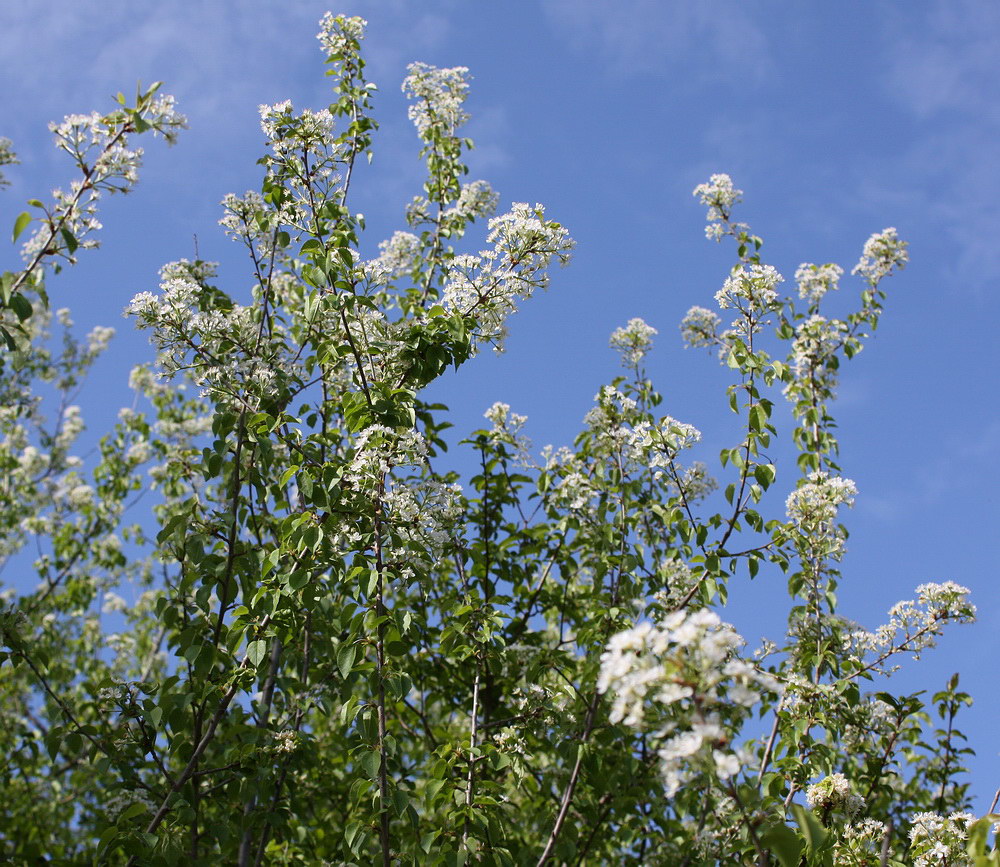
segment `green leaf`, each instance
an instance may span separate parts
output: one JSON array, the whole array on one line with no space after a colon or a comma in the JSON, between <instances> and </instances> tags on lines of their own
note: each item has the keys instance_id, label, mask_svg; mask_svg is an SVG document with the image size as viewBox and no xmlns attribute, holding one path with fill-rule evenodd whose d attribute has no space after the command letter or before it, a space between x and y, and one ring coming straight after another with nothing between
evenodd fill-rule
<instances>
[{"instance_id":1,"label":"green leaf","mask_svg":"<svg viewBox=\"0 0 1000 867\"><path fill-rule=\"evenodd\" d=\"M267 642L262 639L251 641L247 648L247 656L253 666L258 666L267 653Z\"/></svg>"},{"instance_id":2,"label":"green leaf","mask_svg":"<svg viewBox=\"0 0 1000 867\"><path fill-rule=\"evenodd\" d=\"M405 792L399 789L394 789L391 794L391 798L395 812L400 818L404 815L407 807L409 804L409 797Z\"/></svg>"},{"instance_id":3,"label":"green leaf","mask_svg":"<svg viewBox=\"0 0 1000 867\"><path fill-rule=\"evenodd\" d=\"M381 763L380 754L374 750L366 750L363 755L361 761L362 770L368 779L375 780L378 776Z\"/></svg>"},{"instance_id":4,"label":"green leaf","mask_svg":"<svg viewBox=\"0 0 1000 867\"><path fill-rule=\"evenodd\" d=\"M348 848L353 850L356 839L362 827L362 822L355 820L348 823L344 830L344 841ZM363 835L361 839L363 840Z\"/></svg>"},{"instance_id":5,"label":"green leaf","mask_svg":"<svg viewBox=\"0 0 1000 867\"><path fill-rule=\"evenodd\" d=\"M354 664L356 656L356 645L344 642L338 649L337 656L337 665L343 678L347 678Z\"/></svg>"},{"instance_id":6,"label":"green leaf","mask_svg":"<svg viewBox=\"0 0 1000 867\"><path fill-rule=\"evenodd\" d=\"M18 238L22 233L26 227L30 224L32 217L29 212L22 212L16 219L13 227L12 236L12 242L16 242Z\"/></svg>"},{"instance_id":7,"label":"green leaf","mask_svg":"<svg viewBox=\"0 0 1000 867\"><path fill-rule=\"evenodd\" d=\"M22 294L18 293L10 298L8 305L22 323L30 318L33 313L31 303Z\"/></svg>"},{"instance_id":8,"label":"green leaf","mask_svg":"<svg viewBox=\"0 0 1000 867\"><path fill-rule=\"evenodd\" d=\"M782 824L768 827L760 835L760 840L766 851L776 856L782 867L799 867L802 849L804 844L794 830Z\"/></svg>"},{"instance_id":9,"label":"green leaf","mask_svg":"<svg viewBox=\"0 0 1000 867\"><path fill-rule=\"evenodd\" d=\"M64 241L66 244L68 253L71 255L79 248L79 242L73 233L64 227L60 231Z\"/></svg>"},{"instance_id":10,"label":"green leaf","mask_svg":"<svg viewBox=\"0 0 1000 867\"><path fill-rule=\"evenodd\" d=\"M755 478L762 488L766 490L775 479L776 471L773 464L761 464L754 467L754 474Z\"/></svg>"},{"instance_id":11,"label":"green leaf","mask_svg":"<svg viewBox=\"0 0 1000 867\"><path fill-rule=\"evenodd\" d=\"M133 803L120 813L118 820L120 822L125 821L131 818L147 813L149 808L145 804L139 803Z\"/></svg>"},{"instance_id":12,"label":"green leaf","mask_svg":"<svg viewBox=\"0 0 1000 867\"><path fill-rule=\"evenodd\" d=\"M806 846L807 853L811 860L817 855L822 853L831 841L829 834L822 826L813 812L797 804L792 804L791 809L794 817L801 830Z\"/></svg>"}]
</instances>

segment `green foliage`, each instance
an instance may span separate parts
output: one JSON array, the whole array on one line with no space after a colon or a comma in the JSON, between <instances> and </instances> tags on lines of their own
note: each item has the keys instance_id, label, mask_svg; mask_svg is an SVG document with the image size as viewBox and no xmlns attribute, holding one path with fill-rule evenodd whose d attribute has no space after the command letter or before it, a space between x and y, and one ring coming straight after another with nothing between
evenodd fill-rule
<instances>
[{"instance_id":1,"label":"green foliage","mask_svg":"<svg viewBox=\"0 0 1000 867\"><path fill-rule=\"evenodd\" d=\"M517 205L495 218L496 197L484 182L464 183L466 70L413 65L405 84L428 175L399 232L364 259L364 219L349 206L357 159L374 151L373 85L364 79L363 21L326 15L320 36L335 94L326 110L296 113L289 103L261 108L269 145L260 192L226 199L225 229L250 252L255 278L250 300L217 287L212 263L182 260L165 266L160 294L140 293L127 310L152 335L157 361L132 372L138 402L101 441L99 459L87 470L71 453L83 423L70 401L111 334L102 328L78 342L64 311L62 347L53 349L43 269L72 259L92 227L86 206L63 197L16 218L13 239L37 222L23 272L3 275L0 554L6 562L37 546L37 590L5 594L0 619L0 856L12 863L247 864L689 864L867 865L905 863L939 842L977 864L996 864L986 824L970 822L957 711L970 702L954 678L930 700L867 689L897 655L925 651L947 623L973 619L964 587L926 584L876 633L865 633L835 611L846 532L836 518L855 490L839 473L832 403L841 360L855 356L878 323L887 275L906 260L893 229L871 237L857 269L864 285L857 310L842 321L819 315L821 299L843 273L832 264L800 270L798 300L778 295L779 274L761 260L762 240L730 216L740 194L723 175L695 190L709 209L709 237L733 239L738 259L716 300L736 318L724 331L717 313L694 307L681 327L689 343L715 349L732 377L724 398L741 424L738 442L720 452L718 482L686 454L701 434L657 409L663 401L642 366L654 331L637 319L613 334L625 371L601 390L572 448L532 458L521 434L524 418L495 403L485 426L459 441L477 467L465 484L432 466L447 447L445 407L425 401L424 387L503 339L508 317L568 257L573 241L539 206ZM152 88L108 115L67 121L59 135L85 178L73 190L125 190L136 162L120 151L127 133L172 133L184 121ZM791 601L786 639L747 657L737 633L719 619L730 583L765 571L785 576ZM774 508L775 489L793 485L768 455L775 438L788 435L780 398L789 402L800 477L786 503ZM156 533L123 523L127 507L152 487ZM474 256L460 245L486 217L485 249ZM54 422L43 415L42 385L60 402ZM753 718L768 720L770 736L746 740Z\"/></svg>"}]
</instances>

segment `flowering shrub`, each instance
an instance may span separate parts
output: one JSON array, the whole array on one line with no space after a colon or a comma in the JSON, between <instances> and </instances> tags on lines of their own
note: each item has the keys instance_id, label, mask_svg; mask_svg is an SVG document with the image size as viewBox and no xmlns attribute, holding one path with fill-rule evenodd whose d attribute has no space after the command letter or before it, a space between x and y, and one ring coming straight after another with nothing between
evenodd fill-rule
<instances>
[{"instance_id":1,"label":"flowering shrub","mask_svg":"<svg viewBox=\"0 0 1000 867\"><path fill-rule=\"evenodd\" d=\"M130 375L137 396L89 463L74 455L84 419L71 398L113 334L105 328L77 340L68 311L56 313L62 344L52 341L46 276L95 241L97 197L133 186L141 152L128 139L149 130L171 140L185 121L155 87L107 115L74 115L52 129L82 178L15 221L14 238L33 224L22 271L2 275L0 561L37 552L34 591L3 590L0 627L0 859L12 863L245 864L554 864L775 865L998 864L986 824L968 815L957 677L931 698L893 694L885 681L903 656L928 651L946 627L975 619L969 591L955 582L925 583L871 632L835 609L846 537L839 515L860 493L839 467L832 406L841 364L858 353L879 322L887 278L906 264L906 246L891 228L870 237L851 276L861 281L860 303L842 320L820 312L845 272L837 265L800 264L790 295L747 224L732 221L743 193L722 173L694 191L708 211L708 238L734 241L736 261L715 296L718 311L692 306L680 328L687 344L714 349L732 377L726 398L742 430L713 470L693 456L702 433L665 412L644 364L658 330L634 318L610 336L623 370L598 391L573 446L532 453L525 417L500 402L485 410L487 425L461 440L478 468L466 479L438 470L448 424L423 389L487 345L500 349L512 315L571 254L572 238L539 204L516 203L498 216L499 197L484 180L465 181L467 69L413 64L404 83L427 177L388 239L367 241L350 195L377 130L363 55L364 21L326 14L318 38L335 84L333 104L315 111L284 102L259 109L267 146L260 189L223 200L222 229L251 254L251 297L230 294L211 262L175 260L124 311L151 339L157 357ZM787 634L752 649L721 616L730 583L765 572L785 578L790 599ZM791 429L798 467L778 469L767 455L781 425ZM156 492L149 522L125 524L126 506L148 489ZM17 165L11 143L0 139L0 166ZM43 392L61 400L53 420L45 417Z\"/></svg>"}]
</instances>

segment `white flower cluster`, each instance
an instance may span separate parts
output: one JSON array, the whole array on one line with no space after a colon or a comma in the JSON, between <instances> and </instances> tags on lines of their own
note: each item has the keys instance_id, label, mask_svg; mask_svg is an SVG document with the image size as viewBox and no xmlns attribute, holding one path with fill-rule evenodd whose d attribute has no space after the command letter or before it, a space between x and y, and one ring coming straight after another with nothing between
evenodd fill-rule
<instances>
[{"instance_id":1,"label":"white flower cluster","mask_svg":"<svg viewBox=\"0 0 1000 867\"><path fill-rule=\"evenodd\" d=\"M560 481L553 492L556 503L572 510L578 511L585 510L597 492L587 476L576 469L567 473Z\"/></svg>"},{"instance_id":2,"label":"white flower cluster","mask_svg":"<svg viewBox=\"0 0 1000 867\"><path fill-rule=\"evenodd\" d=\"M65 116L62 122L50 122L49 129L55 136L55 142L57 147L75 156L83 154L92 147L100 146L107 141L107 133L102 115L95 111L88 114L81 114L77 113Z\"/></svg>"},{"instance_id":3,"label":"white flower cluster","mask_svg":"<svg viewBox=\"0 0 1000 867\"><path fill-rule=\"evenodd\" d=\"M192 262L184 257L164 264L159 271L159 277L161 282L172 279L179 279L184 278L198 282L207 282L218 275L218 263L209 261L200 260Z\"/></svg>"},{"instance_id":4,"label":"white flower cluster","mask_svg":"<svg viewBox=\"0 0 1000 867\"><path fill-rule=\"evenodd\" d=\"M455 257L450 264L441 304L448 310L477 319L477 338L491 342L499 349L506 333L505 324L507 317L516 310L516 300L529 298L535 289L544 288L548 285L547 267L554 257L563 265L568 262L573 243L565 228L557 223L545 220L543 206L514 203L509 213L489 219L487 241L494 247L477 255L463 255Z\"/></svg>"},{"instance_id":5,"label":"white flower cluster","mask_svg":"<svg viewBox=\"0 0 1000 867\"><path fill-rule=\"evenodd\" d=\"M655 571L663 589L653 594L652 601L663 609L670 610L676 607L698 581L691 569L680 557L674 555L663 559L658 563Z\"/></svg>"},{"instance_id":6,"label":"white flower cluster","mask_svg":"<svg viewBox=\"0 0 1000 867\"><path fill-rule=\"evenodd\" d=\"M0 169L4 166L17 164L20 162L13 148L12 140L4 136L0 136ZM7 180L2 171L0 171L0 189L11 183Z\"/></svg>"},{"instance_id":7,"label":"white flower cluster","mask_svg":"<svg viewBox=\"0 0 1000 867\"><path fill-rule=\"evenodd\" d=\"M457 129L467 121L469 116L462 107L468 92L468 67L438 68L419 62L408 65L408 74L401 85L405 95L416 101L408 108L408 114L422 139L430 140L435 133L451 137L455 135Z\"/></svg>"},{"instance_id":8,"label":"white flower cluster","mask_svg":"<svg viewBox=\"0 0 1000 867\"><path fill-rule=\"evenodd\" d=\"M290 99L273 105L259 105L261 127L274 153L279 156L305 149L312 153L326 154L327 149L335 146L334 133L335 118L327 108L316 112L306 108L297 116L293 114L293 107ZM329 168L323 170L323 176L328 176ZM313 166L313 178L317 169Z\"/></svg>"},{"instance_id":9,"label":"white flower cluster","mask_svg":"<svg viewBox=\"0 0 1000 867\"><path fill-rule=\"evenodd\" d=\"M99 702L113 703L120 706L128 705L134 702L138 695L134 687L126 683L119 683L109 687L102 688L98 691L97 698Z\"/></svg>"},{"instance_id":10,"label":"white flower cluster","mask_svg":"<svg viewBox=\"0 0 1000 867\"><path fill-rule=\"evenodd\" d=\"M774 306L778 298L777 286L785 279L773 266L767 265L751 264L748 269L743 266L737 266L726 280L723 286L715 295L715 299L721 309L733 307L748 312L759 312L767 310Z\"/></svg>"},{"instance_id":11,"label":"white flower cluster","mask_svg":"<svg viewBox=\"0 0 1000 867\"><path fill-rule=\"evenodd\" d=\"M786 500L786 510L788 517L802 528L810 531L829 525L835 520L838 507L842 505L852 506L858 490L853 480L837 477L832 477L820 470L809 474L806 482L793 491Z\"/></svg>"},{"instance_id":12,"label":"white flower cluster","mask_svg":"<svg viewBox=\"0 0 1000 867\"><path fill-rule=\"evenodd\" d=\"M134 465L142 464L149 460L153 455L153 449L150 443L146 440L138 440L130 445L125 453L124 458L127 463Z\"/></svg>"},{"instance_id":13,"label":"white flower cluster","mask_svg":"<svg viewBox=\"0 0 1000 867\"><path fill-rule=\"evenodd\" d=\"M865 808L865 802L863 798L852 791L849 780L841 773L834 773L807 788L806 799L809 807L825 816L837 813L850 818L854 816Z\"/></svg>"},{"instance_id":14,"label":"white flower cluster","mask_svg":"<svg viewBox=\"0 0 1000 867\"><path fill-rule=\"evenodd\" d=\"M64 504L72 511L88 508L94 504L95 496L94 488L87 484L81 483L75 474L70 474L59 482L54 493L54 499L57 503Z\"/></svg>"},{"instance_id":15,"label":"white flower cluster","mask_svg":"<svg viewBox=\"0 0 1000 867\"><path fill-rule=\"evenodd\" d=\"M396 467L413 466L424 466L427 455L427 445L422 435L413 429L399 433L383 425L372 425L361 431L355 442L355 452L345 473L344 481L364 490L374 484L379 484L387 473Z\"/></svg>"},{"instance_id":16,"label":"white flower cluster","mask_svg":"<svg viewBox=\"0 0 1000 867\"><path fill-rule=\"evenodd\" d=\"M513 726L504 726L493 736L493 743L499 751L510 756L523 757L527 756L526 742L520 730ZM515 773L517 773L517 767L515 764Z\"/></svg>"},{"instance_id":17,"label":"white flower cluster","mask_svg":"<svg viewBox=\"0 0 1000 867\"><path fill-rule=\"evenodd\" d=\"M597 428L610 425L616 421L629 420L637 409L637 403L613 385L604 385L594 397L596 406L587 412L583 420L590 428Z\"/></svg>"},{"instance_id":18,"label":"white flower cluster","mask_svg":"<svg viewBox=\"0 0 1000 867\"><path fill-rule=\"evenodd\" d=\"M23 477L29 478L37 475L42 472L48 467L50 458L48 454L40 452L36 447L28 445L24 448L21 454L18 458L18 470Z\"/></svg>"},{"instance_id":19,"label":"white flower cluster","mask_svg":"<svg viewBox=\"0 0 1000 867\"><path fill-rule=\"evenodd\" d=\"M458 198L454 206L445 212L445 216L457 216L464 220L468 220L491 216L495 211L499 201L499 196L487 181L479 180L469 183L463 184Z\"/></svg>"},{"instance_id":20,"label":"white flower cluster","mask_svg":"<svg viewBox=\"0 0 1000 867\"><path fill-rule=\"evenodd\" d=\"M691 425L677 420L669 416L664 416L656 426L646 421L639 422L633 429L628 444L631 458L640 463L647 463L651 467L664 467L674 460L679 452L692 447L701 440L701 432Z\"/></svg>"},{"instance_id":21,"label":"white flower cluster","mask_svg":"<svg viewBox=\"0 0 1000 867\"><path fill-rule=\"evenodd\" d=\"M97 204L101 194L98 189L86 188L82 180L72 180L68 193L60 188L53 190L52 224L60 224L76 238L79 248L90 249L98 246L97 240L86 236L101 229L102 225L96 216ZM32 234L23 245L21 250L22 258L27 262L31 262L40 254L55 254L58 242L48 221L44 221Z\"/></svg>"},{"instance_id":22,"label":"white flower cluster","mask_svg":"<svg viewBox=\"0 0 1000 867\"><path fill-rule=\"evenodd\" d=\"M104 594L101 611L106 614L117 613L121 613L128 610L129 606L125 599L115 593L107 590Z\"/></svg>"},{"instance_id":23,"label":"white flower cluster","mask_svg":"<svg viewBox=\"0 0 1000 867\"><path fill-rule=\"evenodd\" d=\"M352 43L363 39L367 21L359 16L350 17L341 15L334 16L331 12L326 12L320 20L320 29L316 37L319 41L324 52L328 57L335 55L339 57L349 53L353 50Z\"/></svg>"},{"instance_id":24,"label":"white flower cluster","mask_svg":"<svg viewBox=\"0 0 1000 867\"><path fill-rule=\"evenodd\" d=\"M136 317L138 327L153 329L153 341L158 347L158 361L167 377L182 371L188 372L193 381L216 399L244 406L257 405L279 385L279 377L289 372L272 366L274 361L267 362L248 354L232 355L231 346L254 346L259 332L258 308L254 305L207 306L203 303L205 291L196 280L196 271L185 272L178 262L162 270L161 295L142 292L133 297L123 313Z\"/></svg>"},{"instance_id":25,"label":"white flower cluster","mask_svg":"<svg viewBox=\"0 0 1000 867\"><path fill-rule=\"evenodd\" d=\"M889 227L878 233L871 235L864 245L862 256L851 274L858 274L865 278L869 283L874 284L890 274L895 267L904 268L908 261L907 242L899 239L895 228Z\"/></svg>"},{"instance_id":26,"label":"white flower cluster","mask_svg":"<svg viewBox=\"0 0 1000 867\"><path fill-rule=\"evenodd\" d=\"M115 330L113 327L101 326L96 326L87 334L87 350L88 354L96 355L102 353L107 347L115 334Z\"/></svg>"},{"instance_id":27,"label":"white flower cluster","mask_svg":"<svg viewBox=\"0 0 1000 867\"><path fill-rule=\"evenodd\" d=\"M530 440L522 434L522 430L527 421L527 416L511 412L509 404L496 401L483 415L492 425L491 436L497 442L506 443L514 447L522 464L527 462L528 454L531 444Z\"/></svg>"},{"instance_id":28,"label":"white flower cluster","mask_svg":"<svg viewBox=\"0 0 1000 867\"><path fill-rule=\"evenodd\" d=\"M393 528L393 537L399 544L394 547L387 547L383 555L386 562L402 570L406 578L411 572L414 565L431 566L417 551L426 552L433 556L440 556L451 542L453 534L449 531L463 514L462 487L454 483L445 483L430 479L411 479L403 481L394 481L384 493L385 506Z\"/></svg>"},{"instance_id":29,"label":"white flower cluster","mask_svg":"<svg viewBox=\"0 0 1000 867\"><path fill-rule=\"evenodd\" d=\"M383 562L403 584L414 580L416 568L429 568L429 558L438 556L451 544L455 523L465 514L462 486L419 476L400 478L390 476L394 469L408 467L424 468L428 452L426 442L416 430L397 432L380 424L364 429L355 440L355 452L343 477L344 482L358 492L380 498L384 506L384 517L391 527L383 548ZM336 543L347 552L363 542L356 525L344 524Z\"/></svg>"},{"instance_id":30,"label":"white flower cluster","mask_svg":"<svg viewBox=\"0 0 1000 867\"><path fill-rule=\"evenodd\" d=\"M912 864L916 867L964 867L971 864L966 852L969 826L976 821L976 816L966 812L954 812L946 818L935 813L925 812L916 814L911 820L909 857L913 858Z\"/></svg>"},{"instance_id":31,"label":"white flower cluster","mask_svg":"<svg viewBox=\"0 0 1000 867\"><path fill-rule=\"evenodd\" d=\"M135 804L141 804L147 812L151 812L155 809L155 805L147 793L136 790L122 790L113 793L107 797L104 803L104 809L109 817L117 817L128 808Z\"/></svg>"},{"instance_id":32,"label":"white flower cluster","mask_svg":"<svg viewBox=\"0 0 1000 867\"><path fill-rule=\"evenodd\" d=\"M594 397L595 406L585 414L583 421L592 437L600 444L607 453L613 454L628 447L635 435L631 425L639 418L636 401L626 395L613 385L604 385Z\"/></svg>"},{"instance_id":33,"label":"white flower cluster","mask_svg":"<svg viewBox=\"0 0 1000 867\"><path fill-rule=\"evenodd\" d=\"M273 732L274 745L273 748L274 752L280 754L291 754L297 749L298 743L298 734L293 730L284 730L279 732Z\"/></svg>"},{"instance_id":34,"label":"white flower cluster","mask_svg":"<svg viewBox=\"0 0 1000 867\"><path fill-rule=\"evenodd\" d=\"M861 752L870 749L873 742L877 742L882 738L891 738L898 727L898 720L894 709L887 703L869 695L851 709L850 718L842 731L841 742L842 749L848 754ZM809 693L808 688L803 688L802 693ZM848 656L850 652L849 647L844 656ZM848 637L848 646L852 639Z\"/></svg>"},{"instance_id":35,"label":"white flower cluster","mask_svg":"<svg viewBox=\"0 0 1000 867\"><path fill-rule=\"evenodd\" d=\"M663 740L659 752L668 796L694 775L697 764L708 765L720 779L728 779L740 771L741 758L726 748L730 740L720 712L724 708L749 708L759 701L761 691L779 692L778 682L735 654L744 643L740 635L713 612L703 609L692 613L677 611L667 614L656 624L646 621L611 638L602 657L597 689L611 696L610 720L641 730L648 729L647 712L652 711L657 737Z\"/></svg>"},{"instance_id":36,"label":"white flower cluster","mask_svg":"<svg viewBox=\"0 0 1000 867\"><path fill-rule=\"evenodd\" d=\"M70 405L65 408L54 444L57 449L64 450L69 449L82 432L85 426L80 407L76 405Z\"/></svg>"},{"instance_id":37,"label":"white flower cluster","mask_svg":"<svg viewBox=\"0 0 1000 867\"><path fill-rule=\"evenodd\" d=\"M95 171L107 178L115 178L116 188L123 191L133 188L138 181L138 171L141 166L143 151L141 147L130 149L118 144L109 147L102 151L95 161Z\"/></svg>"},{"instance_id":38,"label":"white flower cluster","mask_svg":"<svg viewBox=\"0 0 1000 867\"><path fill-rule=\"evenodd\" d=\"M396 230L390 239L380 242L379 247L380 251L379 262L390 277L394 278L409 274L417 265L421 247L420 239L412 233Z\"/></svg>"},{"instance_id":39,"label":"white flower cluster","mask_svg":"<svg viewBox=\"0 0 1000 867\"><path fill-rule=\"evenodd\" d=\"M836 384L836 368L827 363L843 343L848 331L846 323L837 319L828 319L818 314L814 314L797 325L791 348L792 359L795 375L800 378L810 374L814 379L818 376L826 387L831 388Z\"/></svg>"},{"instance_id":40,"label":"white flower cluster","mask_svg":"<svg viewBox=\"0 0 1000 867\"><path fill-rule=\"evenodd\" d=\"M273 142L280 137L279 132L280 126L285 125L290 121L293 108L292 100L285 100L279 103L271 104L259 104L258 109L261 128L268 140Z\"/></svg>"},{"instance_id":41,"label":"white flower cluster","mask_svg":"<svg viewBox=\"0 0 1000 867\"><path fill-rule=\"evenodd\" d=\"M491 423L495 432L517 433L527 421L527 417L516 413L511 413L509 404L501 402L495 402L483 415Z\"/></svg>"},{"instance_id":42,"label":"white flower cluster","mask_svg":"<svg viewBox=\"0 0 1000 867\"><path fill-rule=\"evenodd\" d=\"M227 235L234 240L244 240L249 237L265 244L265 251L270 232L263 231L255 216L265 211L265 204L262 196L257 191L249 190L241 197L231 193L226 194L221 202L225 212L218 222L225 230Z\"/></svg>"},{"instance_id":43,"label":"white flower cluster","mask_svg":"<svg viewBox=\"0 0 1000 867\"><path fill-rule=\"evenodd\" d=\"M567 709L573 700L573 691L565 685L557 686L548 686L537 683L516 686L511 692L511 702L520 717L533 719L545 727L565 725Z\"/></svg>"},{"instance_id":44,"label":"white flower cluster","mask_svg":"<svg viewBox=\"0 0 1000 867\"><path fill-rule=\"evenodd\" d=\"M850 636L858 654L875 653L879 655L879 664L890 656L902 652L909 652L918 658L922 651L934 646L946 622L974 622L976 618L976 606L968 600L970 589L951 581L940 583L926 583L917 587L918 599L900 601L889 610L890 621L872 632L857 630Z\"/></svg>"},{"instance_id":45,"label":"white flower cluster","mask_svg":"<svg viewBox=\"0 0 1000 867\"><path fill-rule=\"evenodd\" d=\"M807 300L810 306L817 305L828 291L838 289L838 282L843 273L843 269L835 264L818 265L809 263L802 263L796 271L795 276L800 298Z\"/></svg>"},{"instance_id":46,"label":"white flower cluster","mask_svg":"<svg viewBox=\"0 0 1000 867\"><path fill-rule=\"evenodd\" d=\"M96 217L97 203L103 192L126 192L132 189L137 181L143 150L139 148L128 148L127 132L134 131L132 117L123 112L114 112L106 117L94 112L90 114L73 114L49 125L57 147L70 155L83 173L83 178L72 181L68 192L61 189L53 190L53 203L46 218L24 244L22 254L26 262L33 262L37 256L61 254L73 261L73 253L57 235L64 231L74 236L77 248L97 247L97 241L86 236L102 228ZM141 119L155 135L161 135L171 144L175 142L178 130L186 126L186 118L176 111L174 97L167 95L158 95L150 98L140 111Z\"/></svg>"},{"instance_id":47,"label":"white flower cluster","mask_svg":"<svg viewBox=\"0 0 1000 867\"><path fill-rule=\"evenodd\" d=\"M642 318L631 318L626 326L617 329L612 333L609 344L621 354L622 363L628 367L636 367L652 346L652 337L658 333L656 329L650 326Z\"/></svg>"},{"instance_id":48,"label":"white flower cluster","mask_svg":"<svg viewBox=\"0 0 1000 867\"><path fill-rule=\"evenodd\" d=\"M881 851L887 828L885 824L879 821L865 818L845 825L842 835L834 844L833 861L834 867L869 867L881 862Z\"/></svg>"},{"instance_id":49,"label":"white flower cluster","mask_svg":"<svg viewBox=\"0 0 1000 867\"><path fill-rule=\"evenodd\" d=\"M717 332L722 320L717 313L699 306L693 306L686 313L680 325L681 334L686 345L690 347L704 347L714 345L717 341Z\"/></svg>"},{"instance_id":50,"label":"white flower cluster","mask_svg":"<svg viewBox=\"0 0 1000 867\"><path fill-rule=\"evenodd\" d=\"M692 194L698 197L701 204L708 206L707 220L711 223L729 219L732 206L740 201L743 191L735 188L730 176L720 173L711 175L709 182L700 184L695 187ZM710 232L710 226L705 233L710 237L721 238L721 232Z\"/></svg>"}]
</instances>

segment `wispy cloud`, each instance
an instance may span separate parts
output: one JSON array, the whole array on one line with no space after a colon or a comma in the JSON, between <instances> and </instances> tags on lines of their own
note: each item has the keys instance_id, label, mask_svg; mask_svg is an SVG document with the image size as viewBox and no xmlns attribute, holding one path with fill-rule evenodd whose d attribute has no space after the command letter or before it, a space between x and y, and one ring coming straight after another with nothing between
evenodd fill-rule
<instances>
[{"instance_id":1,"label":"wispy cloud","mask_svg":"<svg viewBox=\"0 0 1000 867\"><path fill-rule=\"evenodd\" d=\"M0 65L9 81L19 79L31 85L22 89L10 88L4 97L9 113L14 114L23 100L37 101L39 93L51 95L51 102L73 104L73 110L89 110L95 93L110 94L132 86L136 80L166 79L171 90L185 96L184 108L190 115L207 114L243 96L263 100L276 82L308 66L319 74L321 58L314 36L320 16L331 4L326 0L302 0L278 4L265 0L196 4L167 0L154 4L137 4L124 0L57 0L44 4L5 4L0 11ZM447 8L450 0L419 6L399 0L349 1L335 5L371 19L372 37L365 46L372 78L388 76L395 87L405 64L441 44L450 30L447 17L434 7Z\"/></svg>"},{"instance_id":2,"label":"wispy cloud","mask_svg":"<svg viewBox=\"0 0 1000 867\"><path fill-rule=\"evenodd\" d=\"M863 511L889 523L901 523L911 519L915 513L938 509L947 504L975 502L982 506L985 492L995 490L996 475L990 462L1000 448L1000 420L994 420L973 433L965 429L952 433L942 442L934 455L917 463L908 476L905 487L896 490L866 491L858 505Z\"/></svg>"},{"instance_id":3,"label":"wispy cloud","mask_svg":"<svg viewBox=\"0 0 1000 867\"><path fill-rule=\"evenodd\" d=\"M1000 171L994 145L1000 135L1000 6L989 0L955 0L949 3L919 4L886 14L884 25L886 55L883 88L893 103L911 117L917 130L911 145L896 157L892 165L878 167L879 178L868 178L876 189L886 177L910 177L910 206L918 208L954 245L957 255L940 269L949 280L982 292L1000 279L1000 249L995 240L1000 233Z\"/></svg>"},{"instance_id":4,"label":"wispy cloud","mask_svg":"<svg viewBox=\"0 0 1000 867\"><path fill-rule=\"evenodd\" d=\"M774 70L769 55L768 40L750 12L726 0L603 0L544 0L544 8L556 30L565 33L579 49L596 49L615 74L624 75L659 72L683 65L687 78L700 77L709 80L738 68L748 81L759 81Z\"/></svg>"}]
</instances>

